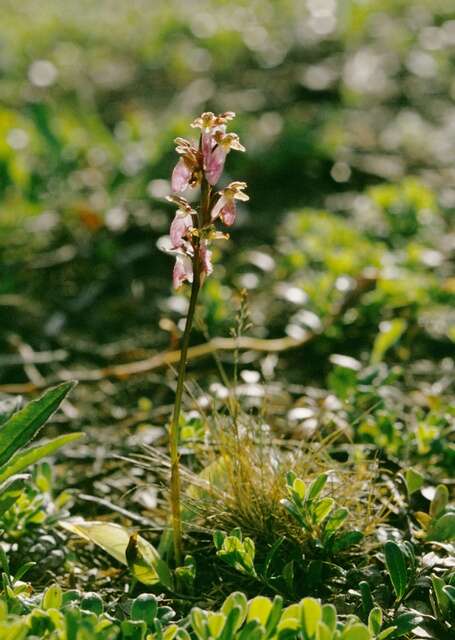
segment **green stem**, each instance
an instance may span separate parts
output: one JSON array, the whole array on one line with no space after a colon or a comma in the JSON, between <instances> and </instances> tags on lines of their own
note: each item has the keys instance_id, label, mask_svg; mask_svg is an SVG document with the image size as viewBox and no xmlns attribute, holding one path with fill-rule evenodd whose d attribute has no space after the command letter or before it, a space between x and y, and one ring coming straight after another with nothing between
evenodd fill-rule
<instances>
[{"instance_id":1,"label":"green stem","mask_svg":"<svg viewBox=\"0 0 455 640\"><path fill-rule=\"evenodd\" d=\"M174 408L170 429L169 444L171 463L171 483L170 488L174 553L175 566L180 566L183 558L182 527L181 514L179 455L178 449L179 441L179 425L186 370L187 355L197 299L200 287L200 262L198 252L196 252L193 262L194 273L189 306L182 340Z\"/></svg>"},{"instance_id":2,"label":"green stem","mask_svg":"<svg viewBox=\"0 0 455 640\"><path fill-rule=\"evenodd\" d=\"M182 340L174 408L172 419L170 426L169 445L171 464L171 477L170 490L172 521L174 554L175 566L181 566L183 558L182 524L181 515L181 501L180 497L181 489L178 445L179 447L179 424L186 371L187 355L197 300L201 284L201 258L199 248L200 236L195 236L193 240L194 253L193 264L193 278L189 306ZM198 215L198 228L201 229L210 223L210 210L211 188L204 176L201 185L201 197Z\"/></svg>"}]
</instances>

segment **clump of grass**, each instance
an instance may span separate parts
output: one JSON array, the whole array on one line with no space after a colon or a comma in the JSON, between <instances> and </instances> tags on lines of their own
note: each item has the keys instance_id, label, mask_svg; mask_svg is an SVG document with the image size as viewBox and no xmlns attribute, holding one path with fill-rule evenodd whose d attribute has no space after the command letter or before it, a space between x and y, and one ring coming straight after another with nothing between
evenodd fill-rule
<instances>
[{"instance_id":1,"label":"clump of grass","mask_svg":"<svg viewBox=\"0 0 455 640\"><path fill-rule=\"evenodd\" d=\"M337 436L307 442L277 439L262 417L246 413L238 407L232 412L233 399L225 416L218 410L206 419L207 437L204 443L195 446L189 458L193 469L182 465L181 474L184 488L182 516L188 552L196 559L199 586L211 598L220 598L241 584L246 593L279 593L290 599L307 595L327 596L333 581L339 581L353 566L353 553L358 564L367 559L377 543L373 534L386 515L381 494L386 491L378 481L377 462L360 457L353 446L351 459L342 463L331 457L330 452ZM335 552L322 547L312 532L304 529L282 502L289 496L288 481L290 471L308 485L323 474L328 476L320 497L333 499L336 508L349 510L342 531L358 530L363 538L352 546ZM240 538L252 540L255 551L254 568L251 572L238 571L234 565L228 566L218 552L212 539L218 530L228 534L241 530ZM150 449L154 470L159 465L169 468L169 463Z\"/></svg>"},{"instance_id":2,"label":"clump of grass","mask_svg":"<svg viewBox=\"0 0 455 640\"><path fill-rule=\"evenodd\" d=\"M287 496L286 477L290 470L309 484L322 473L330 473L325 493L333 498L336 504L349 509L349 516L345 524L353 523L368 537L374 532L384 515L379 498L381 487L376 484L377 467L374 461L359 458L343 463L335 461L330 455L331 439L308 442L283 440L272 437L269 427L256 417L242 413L236 418L236 429L229 426L230 418L215 417L216 425L212 432L213 439L208 447L200 448L197 454L202 470L199 474L187 472L185 477L190 484L185 497L186 514L191 516L188 525L208 530L222 529L228 531L236 527L254 539L268 541L272 538L284 537L304 546L308 536L286 511L281 502Z\"/></svg>"}]
</instances>

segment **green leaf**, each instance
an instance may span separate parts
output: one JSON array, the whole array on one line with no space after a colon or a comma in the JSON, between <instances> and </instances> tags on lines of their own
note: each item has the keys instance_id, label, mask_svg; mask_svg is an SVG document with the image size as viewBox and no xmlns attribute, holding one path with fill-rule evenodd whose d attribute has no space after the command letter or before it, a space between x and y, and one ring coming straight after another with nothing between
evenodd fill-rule
<instances>
[{"instance_id":1,"label":"green leaf","mask_svg":"<svg viewBox=\"0 0 455 640\"><path fill-rule=\"evenodd\" d=\"M192 607L190 615L191 623L193 630L197 636L198 640L205 640L209 637L209 633L207 621L207 613L203 610L197 607Z\"/></svg>"},{"instance_id":2,"label":"green leaf","mask_svg":"<svg viewBox=\"0 0 455 640\"><path fill-rule=\"evenodd\" d=\"M429 512L431 517L435 518L442 514L448 504L449 500L449 495L448 488L444 485L441 484L436 487L435 494L431 502Z\"/></svg>"},{"instance_id":3,"label":"green leaf","mask_svg":"<svg viewBox=\"0 0 455 640\"><path fill-rule=\"evenodd\" d=\"M273 604L268 616L265 627L266 631L266 638L269 638L273 636L279 621L280 620L283 607L283 598L278 595L274 597Z\"/></svg>"},{"instance_id":4,"label":"green leaf","mask_svg":"<svg viewBox=\"0 0 455 640\"><path fill-rule=\"evenodd\" d=\"M169 590L173 590L173 578L167 563L160 557L158 552L153 545L134 532L130 537L125 554L128 565L131 571L138 581L147 585L152 585L160 583Z\"/></svg>"},{"instance_id":5,"label":"green leaf","mask_svg":"<svg viewBox=\"0 0 455 640\"><path fill-rule=\"evenodd\" d=\"M362 532L355 530L353 531L348 531L344 532L337 536L332 545L332 549L333 553L338 553L346 549L359 543L363 539L364 535Z\"/></svg>"},{"instance_id":6,"label":"green leaf","mask_svg":"<svg viewBox=\"0 0 455 640\"><path fill-rule=\"evenodd\" d=\"M333 640L333 634L332 630L323 622L321 620L318 624L317 630L317 634L316 636L317 640Z\"/></svg>"},{"instance_id":7,"label":"green leaf","mask_svg":"<svg viewBox=\"0 0 455 640\"><path fill-rule=\"evenodd\" d=\"M455 512L448 512L443 515L432 524L427 535L427 539L429 540L441 542L450 542L455 540Z\"/></svg>"},{"instance_id":8,"label":"green leaf","mask_svg":"<svg viewBox=\"0 0 455 640\"><path fill-rule=\"evenodd\" d=\"M382 626L383 618L382 609L379 607L374 607L370 612L368 619L368 627L370 631L373 635L377 635L379 633Z\"/></svg>"},{"instance_id":9,"label":"green leaf","mask_svg":"<svg viewBox=\"0 0 455 640\"><path fill-rule=\"evenodd\" d=\"M324 487L328 479L328 473L323 473L318 476L311 484L309 487L306 500L309 502L317 497Z\"/></svg>"},{"instance_id":10,"label":"green leaf","mask_svg":"<svg viewBox=\"0 0 455 640\"><path fill-rule=\"evenodd\" d=\"M141 620L146 621L147 625L152 626L157 616L158 606L156 598L153 594L143 593L138 596L133 600L131 608L131 618L134 620Z\"/></svg>"},{"instance_id":11,"label":"green leaf","mask_svg":"<svg viewBox=\"0 0 455 640\"><path fill-rule=\"evenodd\" d=\"M447 616L448 612L450 608L450 600L447 595L443 590L445 584L443 580L437 575L433 574L431 577L433 592L435 596L439 611L444 617Z\"/></svg>"},{"instance_id":12,"label":"green leaf","mask_svg":"<svg viewBox=\"0 0 455 640\"><path fill-rule=\"evenodd\" d=\"M26 479L30 476L24 475L15 475L0 485L0 516L8 510L16 501L22 493Z\"/></svg>"},{"instance_id":13,"label":"green leaf","mask_svg":"<svg viewBox=\"0 0 455 640\"><path fill-rule=\"evenodd\" d=\"M0 482L4 481L13 475L23 470L45 457L51 455L60 448L82 437L84 433L75 433L59 436L41 445L37 445L16 453L8 462L0 467Z\"/></svg>"},{"instance_id":14,"label":"green leaf","mask_svg":"<svg viewBox=\"0 0 455 640\"><path fill-rule=\"evenodd\" d=\"M343 631L341 636L342 640L371 640L370 632L366 626L360 623L354 625Z\"/></svg>"},{"instance_id":15,"label":"green leaf","mask_svg":"<svg viewBox=\"0 0 455 640\"><path fill-rule=\"evenodd\" d=\"M244 622L247 614L248 604L247 599L244 593L240 592L233 592L226 598L220 610L228 617L230 611L235 607L239 608L241 612L241 620L240 625Z\"/></svg>"},{"instance_id":16,"label":"green leaf","mask_svg":"<svg viewBox=\"0 0 455 640\"><path fill-rule=\"evenodd\" d=\"M443 587L443 590L444 594L448 597L453 608L455 609L455 587L451 585L447 585Z\"/></svg>"},{"instance_id":17,"label":"green leaf","mask_svg":"<svg viewBox=\"0 0 455 640\"><path fill-rule=\"evenodd\" d=\"M247 621L253 620L257 620L261 625L265 627L269 614L272 608L272 603L270 599L266 597L262 596L258 596L250 600L249 604L247 617Z\"/></svg>"},{"instance_id":18,"label":"green leaf","mask_svg":"<svg viewBox=\"0 0 455 640\"><path fill-rule=\"evenodd\" d=\"M417 471L411 467L405 472L405 478L407 490L409 496L411 495L420 489L424 483L424 477Z\"/></svg>"},{"instance_id":19,"label":"green leaf","mask_svg":"<svg viewBox=\"0 0 455 640\"><path fill-rule=\"evenodd\" d=\"M17 451L28 443L57 409L70 390L75 386L75 382L67 382L50 389L42 396L38 399L29 403L23 408L11 416L0 428L0 465L4 465Z\"/></svg>"},{"instance_id":20,"label":"green leaf","mask_svg":"<svg viewBox=\"0 0 455 640\"><path fill-rule=\"evenodd\" d=\"M396 626L390 626L385 629L381 632L379 634L377 637L377 640L385 640L395 632L397 628Z\"/></svg>"},{"instance_id":21,"label":"green leaf","mask_svg":"<svg viewBox=\"0 0 455 640\"><path fill-rule=\"evenodd\" d=\"M332 513L326 523L324 531L325 535L330 535L337 531L341 527L345 521L349 514L348 509L344 508L338 508Z\"/></svg>"},{"instance_id":22,"label":"green leaf","mask_svg":"<svg viewBox=\"0 0 455 640\"><path fill-rule=\"evenodd\" d=\"M397 638L408 633L417 626L423 621L423 617L418 614L411 611L409 611L400 615L395 619L393 621L393 625L397 628L394 632L393 636Z\"/></svg>"},{"instance_id":23,"label":"green leaf","mask_svg":"<svg viewBox=\"0 0 455 640\"><path fill-rule=\"evenodd\" d=\"M330 513L334 506L335 502L332 498L328 497L319 500L313 509L313 515L315 523L319 524L325 520L325 519Z\"/></svg>"},{"instance_id":24,"label":"green leaf","mask_svg":"<svg viewBox=\"0 0 455 640\"><path fill-rule=\"evenodd\" d=\"M316 633L318 625L322 617L322 608L320 602L314 598L306 597L300 602L301 610L301 623L305 634L308 639L312 639Z\"/></svg>"},{"instance_id":25,"label":"green leaf","mask_svg":"<svg viewBox=\"0 0 455 640\"><path fill-rule=\"evenodd\" d=\"M322 607L322 620L324 624L328 627L331 632L334 632L336 628L337 616L337 612L335 606L331 604L324 604Z\"/></svg>"},{"instance_id":26,"label":"green leaf","mask_svg":"<svg viewBox=\"0 0 455 640\"><path fill-rule=\"evenodd\" d=\"M118 524L98 521L81 521L73 522L61 521L60 525L67 530L97 545L121 563L130 567L137 579L145 584L155 584L159 582L168 589L172 589L173 585L172 577L168 566L160 557L156 549L147 541L137 534Z\"/></svg>"},{"instance_id":27,"label":"green leaf","mask_svg":"<svg viewBox=\"0 0 455 640\"><path fill-rule=\"evenodd\" d=\"M371 364L377 364L382 361L385 354L401 337L406 330L407 326L407 322L403 319L398 318L387 322L381 323L380 331L374 342L371 357Z\"/></svg>"},{"instance_id":28,"label":"green leaf","mask_svg":"<svg viewBox=\"0 0 455 640\"><path fill-rule=\"evenodd\" d=\"M220 638L226 621L226 618L224 614L220 612L213 612L209 611L207 615L207 623L210 635L210 639L211 638L215 639Z\"/></svg>"},{"instance_id":29,"label":"green leaf","mask_svg":"<svg viewBox=\"0 0 455 640\"><path fill-rule=\"evenodd\" d=\"M62 592L61 587L57 584L53 584L46 589L43 595L41 605L43 610L54 609L59 609L62 604Z\"/></svg>"},{"instance_id":30,"label":"green leaf","mask_svg":"<svg viewBox=\"0 0 455 640\"><path fill-rule=\"evenodd\" d=\"M408 581L408 577L405 556L399 545L393 541L389 541L385 543L384 549L386 565L395 593L398 600L401 600L406 592Z\"/></svg>"},{"instance_id":31,"label":"green leaf","mask_svg":"<svg viewBox=\"0 0 455 640\"><path fill-rule=\"evenodd\" d=\"M369 584L365 581L361 581L359 584L360 592L361 592L362 604L363 611L365 616L369 614L369 613L374 607L374 603Z\"/></svg>"}]
</instances>

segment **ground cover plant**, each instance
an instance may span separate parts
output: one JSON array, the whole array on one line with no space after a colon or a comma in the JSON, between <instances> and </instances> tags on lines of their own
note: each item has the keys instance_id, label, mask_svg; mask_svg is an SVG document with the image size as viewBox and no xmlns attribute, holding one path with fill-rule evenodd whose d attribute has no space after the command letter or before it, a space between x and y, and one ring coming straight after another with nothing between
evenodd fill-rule
<instances>
[{"instance_id":1,"label":"ground cover plant","mask_svg":"<svg viewBox=\"0 0 455 640\"><path fill-rule=\"evenodd\" d=\"M388 1L189 0L65 3L3 0L0 39L0 640L288 640L451 640L455 633L455 350L453 53L455 14L451 0Z\"/></svg>"}]
</instances>

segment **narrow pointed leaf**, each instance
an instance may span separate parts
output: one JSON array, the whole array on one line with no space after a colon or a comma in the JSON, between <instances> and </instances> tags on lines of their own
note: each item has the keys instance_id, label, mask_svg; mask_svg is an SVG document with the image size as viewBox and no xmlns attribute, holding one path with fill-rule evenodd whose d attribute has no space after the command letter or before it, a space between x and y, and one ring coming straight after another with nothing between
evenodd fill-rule
<instances>
[{"instance_id":1,"label":"narrow pointed leaf","mask_svg":"<svg viewBox=\"0 0 455 640\"><path fill-rule=\"evenodd\" d=\"M386 565L395 593L398 600L401 600L406 591L408 579L405 556L398 544L393 541L387 541L384 547Z\"/></svg>"},{"instance_id":2,"label":"narrow pointed leaf","mask_svg":"<svg viewBox=\"0 0 455 640\"><path fill-rule=\"evenodd\" d=\"M84 435L83 433L75 433L60 436L41 445L34 446L15 454L9 462L0 467L0 482L3 482L11 476L20 472L41 459L52 454L60 448L78 439Z\"/></svg>"},{"instance_id":3,"label":"narrow pointed leaf","mask_svg":"<svg viewBox=\"0 0 455 640\"><path fill-rule=\"evenodd\" d=\"M42 396L38 399L29 403L23 408L12 415L0 428L0 465L4 465L18 450L27 444L37 434L40 429L50 417L58 408L65 397L74 386L75 382L68 382L50 389Z\"/></svg>"}]
</instances>

